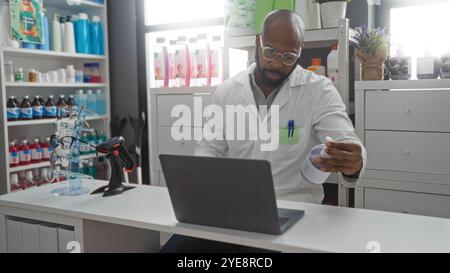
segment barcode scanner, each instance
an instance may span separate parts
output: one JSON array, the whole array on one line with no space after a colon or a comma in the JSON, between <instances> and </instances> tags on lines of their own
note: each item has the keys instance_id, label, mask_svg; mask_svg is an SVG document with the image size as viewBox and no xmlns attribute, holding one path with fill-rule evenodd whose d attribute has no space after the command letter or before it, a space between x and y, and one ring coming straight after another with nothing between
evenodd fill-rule
<instances>
[{"instance_id":1,"label":"barcode scanner","mask_svg":"<svg viewBox=\"0 0 450 273\"><path fill-rule=\"evenodd\" d=\"M132 173L136 167L135 163L130 154L124 144L125 140L122 136L112 138L95 147L99 153L106 154L106 157L110 160L112 172L108 185L100 188L90 194L96 194L103 193L103 197L107 197L117 195L134 188L129 186L124 186L122 182L123 180L122 170L125 169L128 173Z\"/></svg>"}]
</instances>

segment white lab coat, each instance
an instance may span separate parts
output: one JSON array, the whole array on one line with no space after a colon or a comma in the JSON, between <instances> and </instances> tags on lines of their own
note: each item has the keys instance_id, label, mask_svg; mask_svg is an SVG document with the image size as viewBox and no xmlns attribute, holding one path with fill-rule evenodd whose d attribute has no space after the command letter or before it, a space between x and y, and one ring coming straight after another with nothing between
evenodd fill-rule
<instances>
[{"instance_id":1,"label":"white lab coat","mask_svg":"<svg viewBox=\"0 0 450 273\"><path fill-rule=\"evenodd\" d=\"M208 141L204 139L199 141L194 154L200 156L257 159L266 160L271 163L273 177L277 198L284 200L303 202L322 203L324 196L323 186L311 184L304 179L300 169L303 162L308 155L312 147L318 144L326 142L325 138L329 136L339 142L351 142L360 144L363 148L363 166L366 162L366 152L360 140L356 135L354 128L347 114L345 106L337 90L329 79L315 74L298 66L293 72L288 81L279 92L272 105L279 105L279 111L280 127L288 125L289 120L295 120L295 127L300 133L300 139L298 143L293 145L280 145L274 152L261 152L260 141L250 141L226 140L226 125L223 129L224 140L216 140ZM228 80L218 88L212 97L211 104L220 106L225 111L225 105L240 105L244 106L255 105L255 100L250 85L249 73L254 73L256 65L252 64L247 70ZM342 175L339 175L341 181L348 187L355 187L359 179L344 179Z\"/></svg>"}]
</instances>

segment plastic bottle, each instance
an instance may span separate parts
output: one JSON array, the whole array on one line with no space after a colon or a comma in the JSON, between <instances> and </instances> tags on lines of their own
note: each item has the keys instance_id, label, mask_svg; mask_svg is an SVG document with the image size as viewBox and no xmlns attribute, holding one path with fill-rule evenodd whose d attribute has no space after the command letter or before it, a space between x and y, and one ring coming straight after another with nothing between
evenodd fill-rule
<instances>
[{"instance_id":1,"label":"plastic bottle","mask_svg":"<svg viewBox=\"0 0 450 273\"><path fill-rule=\"evenodd\" d=\"M50 142L50 138L48 137L44 140L46 141L40 144L40 145L42 149L42 161L47 162L45 161L49 161L53 152L53 147L51 147Z\"/></svg>"},{"instance_id":2,"label":"plastic bottle","mask_svg":"<svg viewBox=\"0 0 450 273\"><path fill-rule=\"evenodd\" d=\"M15 142L10 142L9 147L9 165L11 168L18 167L20 164L19 152L16 146Z\"/></svg>"},{"instance_id":3,"label":"plastic bottle","mask_svg":"<svg viewBox=\"0 0 450 273\"><path fill-rule=\"evenodd\" d=\"M19 184L19 181L18 174L16 173L10 175L10 185L11 192L15 192L21 190L23 190L22 189Z\"/></svg>"},{"instance_id":4,"label":"plastic bottle","mask_svg":"<svg viewBox=\"0 0 450 273\"><path fill-rule=\"evenodd\" d=\"M85 13L80 13L78 16L79 19L76 25L77 26L76 35L76 49L77 53L90 54L92 51L91 46L92 42L91 44L90 24L88 15Z\"/></svg>"},{"instance_id":5,"label":"plastic bottle","mask_svg":"<svg viewBox=\"0 0 450 273\"><path fill-rule=\"evenodd\" d=\"M97 172L95 166L94 168L94 164L93 160L90 160L88 163L88 175L94 178L94 180L97 176Z\"/></svg>"},{"instance_id":6,"label":"plastic bottle","mask_svg":"<svg viewBox=\"0 0 450 273\"><path fill-rule=\"evenodd\" d=\"M96 110L98 115L106 115L106 99L105 95L102 90L100 90L100 89L96 91Z\"/></svg>"},{"instance_id":7,"label":"plastic bottle","mask_svg":"<svg viewBox=\"0 0 450 273\"><path fill-rule=\"evenodd\" d=\"M59 20L61 32L61 51L65 51L65 28L66 18L62 16L60 16Z\"/></svg>"},{"instance_id":8,"label":"plastic bottle","mask_svg":"<svg viewBox=\"0 0 450 273\"><path fill-rule=\"evenodd\" d=\"M309 155L304 161L302 165L301 170L303 177L309 182L313 184L320 185L326 182L331 173L322 172L321 170L322 166L316 163L318 158L331 158L325 151L326 147L324 144L320 144L313 147Z\"/></svg>"},{"instance_id":9,"label":"plastic bottle","mask_svg":"<svg viewBox=\"0 0 450 273\"><path fill-rule=\"evenodd\" d=\"M66 82L69 83L75 83L76 81L76 77L75 73L76 73L75 69L73 65L67 65L66 68Z\"/></svg>"},{"instance_id":10,"label":"plastic bottle","mask_svg":"<svg viewBox=\"0 0 450 273\"><path fill-rule=\"evenodd\" d=\"M168 74L169 76L168 87L172 88L177 86L177 80L175 60L176 56L177 46L176 40L172 40L169 42L168 55L168 64L169 70Z\"/></svg>"},{"instance_id":11,"label":"plastic bottle","mask_svg":"<svg viewBox=\"0 0 450 273\"><path fill-rule=\"evenodd\" d=\"M35 139L33 144L31 146L30 144L31 156L31 163L34 164L42 162L43 152L42 154L42 149L39 143L39 139Z\"/></svg>"},{"instance_id":12,"label":"plastic bottle","mask_svg":"<svg viewBox=\"0 0 450 273\"><path fill-rule=\"evenodd\" d=\"M42 24L43 40L44 40L42 44L38 44L37 47L38 49L43 50L50 50L50 41L49 24L47 16L44 14L46 14L46 10L44 9L42 9L41 20L42 20Z\"/></svg>"},{"instance_id":13,"label":"plastic bottle","mask_svg":"<svg viewBox=\"0 0 450 273\"><path fill-rule=\"evenodd\" d=\"M59 21L59 14L54 14L53 20L52 23L52 43L52 47L51 47L53 51L61 52L62 50L62 42L61 25Z\"/></svg>"},{"instance_id":14,"label":"plastic bottle","mask_svg":"<svg viewBox=\"0 0 450 273\"><path fill-rule=\"evenodd\" d=\"M175 62L177 77L177 87L190 87L190 55L189 46L187 42L187 36L179 36L177 43L177 49L176 53Z\"/></svg>"},{"instance_id":15,"label":"plastic bottle","mask_svg":"<svg viewBox=\"0 0 450 273\"><path fill-rule=\"evenodd\" d=\"M66 102L67 105L69 109L74 107L76 105L74 95L69 95L69 97Z\"/></svg>"},{"instance_id":16,"label":"plastic bottle","mask_svg":"<svg viewBox=\"0 0 450 273\"><path fill-rule=\"evenodd\" d=\"M107 136L105 132L103 131L101 131L99 135L99 138L96 144L100 144L104 143L107 139Z\"/></svg>"},{"instance_id":17,"label":"plastic bottle","mask_svg":"<svg viewBox=\"0 0 450 273\"><path fill-rule=\"evenodd\" d=\"M439 61L437 57L433 56L430 48L427 48L424 53L424 56L417 59L417 78L420 79L434 79L438 78L439 74Z\"/></svg>"},{"instance_id":18,"label":"plastic bottle","mask_svg":"<svg viewBox=\"0 0 450 273\"><path fill-rule=\"evenodd\" d=\"M41 181L41 185L43 184L47 184L49 183L48 174L48 169L46 168L42 168L44 169L41 169L40 175Z\"/></svg>"},{"instance_id":19,"label":"plastic bottle","mask_svg":"<svg viewBox=\"0 0 450 273\"><path fill-rule=\"evenodd\" d=\"M411 67L412 62L411 57L409 57L405 56L403 49L400 45L397 51L396 55L389 58L389 66L390 78L393 80L406 80L411 78L412 65Z\"/></svg>"},{"instance_id":20,"label":"plastic bottle","mask_svg":"<svg viewBox=\"0 0 450 273\"><path fill-rule=\"evenodd\" d=\"M331 52L329 54L327 58L327 76L332 82L335 87L338 87L339 64L338 61L339 61L338 50L338 46L337 44L333 44L331 48Z\"/></svg>"},{"instance_id":21,"label":"plastic bottle","mask_svg":"<svg viewBox=\"0 0 450 273\"><path fill-rule=\"evenodd\" d=\"M29 96L25 96L20 106L20 119L23 120L32 120L33 118L33 111L30 100L29 101Z\"/></svg>"},{"instance_id":22,"label":"plastic bottle","mask_svg":"<svg viewBox=\"0 0 450 273\"><path fill-rule=\"evenodd\" d=\"M43 179L40 175L40 173L39 169L33 169L32 172L34 178L34 182L35 186L39 187L40 186L43 184Z\"/></svg>"},{"instance_id":23,"label":"plastic bottle","mask_svg":"<svg viewBox=\"0 0 450 273\"><path fill-rule=\"evenodd\" d=\"M26 177L24 185L26 188L30 188L36 186L32 170L30 170L26 172Z\"/></svg>"},{"instance_id":24,"label":"plastic bottle","mask_svg":"<svg viewBox=\"0 0 450 273\"><path fill-rule=\"evenodd\" d=\"M196 56L197 72L197 82L198 86L207 86L208 82L208 76L210 76L210 73L208 73L210 65L211 58L210 57L210 52L209 45L207 41L207 35L205 34L200 34L198 37L197 42L197 46L195 56Z\"/></svg>"},{"instance_id":25,"label":"plastic bottle","mask_svg":"<svg viewBox=\"0 0 450 273\"><path fill-rule=\"evenodd\" d=\"M19 161L20 166L23 166L31 164L31 153L30 148L28 145L28 141L23 139L22 144L19 148Z\"/></svg>"},{"instance_id":26,"label":"plastic bottle","mask_svg":"<svg viewBox=\"0 0 450 273\"><path fill-rule=\"evenodd\" d=\"M96 100L96 96L93 92L92 90L88 90L87 93L87 109L92 112L95 113L96 113L96 105L97 101Z\"/></svg>"},{"instance_id":27,"label":"plastic bottle","mask_svg":"<svg viewBox=\"0 0 450 273\"><path fill-rule=\"evenodd\" d=\"M321 63L321 59L319 58L313 58L311 61L311 67L310 65L307 69L317 74L317 75L326 76L326 71L325 66L322 66Z\"/></svg>"},{"instance_id":28,"label":"plastic bottle","mask_svg":"<svg viewBox=\"0 0 450 273\"><path fill-rule=\"evenodd\" d=\"M77 90L74 99L75 97L75 104L78 106L82 106L87 107L87 97L83 92L83 90Z\"/></svg>"},{"instance_id":29,"label":"plastic bottle","mask_svg":"<svg viewBox=\"0 0 450 273\"><path fill-rule=\"evenodd\" d=\"M102 22L100 16L93 16L92 18L92 22L90 26L91 37L92 47L92 54L103 55L104 55L104 35Z\"/></svg>"},{"instance_id":30,"label":"plastic bottle","mask_svg":"<svg viewBox=\"0 0 450 273\"><path fill-rule=\"evenodd\" d=\"M189 51L190 61L190 85L191 87L195 87L198 85L197 80L197 73L196 52L197 38L195 37L191 37L193 38L189 38L189 47L190 53Z\"/></svg>"},{"instance_id":31,"label":"plastic bottle","mask_svg":"<svg viewBox=\"0 0 450 273\"><path fill-rule=\"evenodd\" d=\"M168 50L165 44L165 38L160 37L156 39L157 46L156 44L156 50L154 54L154 66L155 80L154 87L156 88L169 87L169 67Z\"/></svg>"},{"instance_id":32,"label":"plastic bottle","mask_svg":"<svg viewBox=\"0 0 450 273\"><path fill-rule=\"evenodd\" d=\"M65 101L65 97L64 95L60 95L59 99L57 103L57 116L60 117L66 117L67 115L67 105Z\"/></svg>"},{"instance_id":33,"label":"plastic bottle","mask_svg":"<svg viewBox=\"0 0 450 273\"><path fill-rule=\"evenodd\" d=\"M10 96L8 101L7 104L7 120L10 121L16 121L20 119L20 109L19 105L15 99L15 97L14 96Z\"/></svg>"},{"instance_id":34,"label":"plastic bottle","mask_svg":"<svg viewBox=\"0 0 450 273\"><path fill-rule=\"evenodd\" d=\"M210 69L211 79L209 83L208 82L208 86L215 86L220 85L223 81L223 47L222 40L221 36L213 36L213 40L212 41L210 50L211 54L211 64Z\"/></svg>"},{"instance_id":35,"label":"plastic bottle","mask_svg":"<svg viewBox=\"0 0 450 273\"><path fill-rule=\"evenodd\" d=\"M46 118L56 118L58 115L58 111L57 106L54 99L53 95L50 95L46 104L45 107Z\"/></svg>"},{"instance_id":36,"label":"plastic bottle","mask_svg":"<svg viewBox=\"0 0 450 273\"><path fill-rule=\"evenodd\" d=\"M14 82L15 80L14 66L12 61L5 61L5 81L8 82Z\"/></svg>"},{"instance_id":37,"label":"plastic bottle","mask_svg":"<svg viewBox=\"0 0 450 273\"><path fill-rule=\"evenodd\" d=\"M84 142L80 142L80 154L83 155L89 154L90 150L90 146L87 144L85 143L89 143L88 133L83 133L83 135L81 139Z\"/></svg>"},{"instance_id":38,"label":"plastic bottle","mask_svg":"<svg viewBox=\"0 0 450 273\"><path fill-rule=\"evenodd\" d=\"M71 20L71 16L67 16L67 19L64 25L64 32L63 36L64 40L64 51L68 53L75 54L76 52L75 39L75 35L74 26ZM72 77L75 78L75 75ZM75 70L74 73L72 74L75 74Z\"/></svg>"},{"instance_id":39,"label":"plastic bottle","mask_svg":"<svg viewBox=\"0 0 450 273\"><path fill-rule=\"evenodd\" d=\"M18 68L15 72L15 82L24 82L24 73L23 68Z\"/></svg>"},{"instance_id":40,"label":"plastic bottle","mask_svg":"<svg viewBox=\"0 0 450 273\"><path fill-rule=\"evenodd\" d=\"M41 103L40 98L41 97L37 95L32 103L33 113L33 119L42 119L44 116L44 107Z\"/></svg>"}]
</instances>

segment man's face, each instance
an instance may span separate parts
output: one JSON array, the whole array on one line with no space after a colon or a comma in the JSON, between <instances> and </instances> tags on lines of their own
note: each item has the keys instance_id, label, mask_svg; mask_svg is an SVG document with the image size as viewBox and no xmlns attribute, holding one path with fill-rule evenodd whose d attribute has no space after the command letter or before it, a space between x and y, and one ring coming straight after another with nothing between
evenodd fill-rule
<instances>
[{"instance_id":1,"label":"man's face","mask_svg":"<svg viewBox=\"0 0 450 273\"><path fill-rule=\"evenodd\" d=\"M279 55L270 61L263 57L262 47L258 36L257 41L257 47L255 55L256 64L257 64L256 72L264 82L266 84L274 88L279 87L290 75L296 67L297 63L291 64L286 64L282 62L282 57ZM276 31L276 27L271 30L266 32L264 36L261 36L264 47L270 47L282 54L287 53L292 53L298 56L300 54L301 46L298 36L293 34L294 31Z\"/></svg>"}]
</instances>

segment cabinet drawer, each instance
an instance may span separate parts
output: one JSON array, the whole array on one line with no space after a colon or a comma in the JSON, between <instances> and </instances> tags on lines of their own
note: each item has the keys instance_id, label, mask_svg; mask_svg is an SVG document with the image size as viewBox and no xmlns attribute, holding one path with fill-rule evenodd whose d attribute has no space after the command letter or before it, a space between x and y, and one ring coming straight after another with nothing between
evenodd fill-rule
<instances>
[{"instance_id":1,"label":"cabinet drawer","mask_svg":"<svg viewBox=\"0 0 450 273\"><path fill-rule=\"evenodd\" d=\"M366 100L365 102L366 112L365 123L366 129L381 130L416 131L450 132L450 91L444 91L382 91L366 92Z\"/></svg>"},{"instance_id":2,"label":"cabinet drawer","mask_svg":"<svg viewBox=\"0 0 450 273\"><path fill-rule=\"evenodd\" d=\"M366 131L367 165L368 169L400 171L439 174L450 174L450 169L449 165L450 159L450 134L446 133L428 133L406 132L372 131Z\"/></svg>"},{"instance_id":3,"label":"cabinet drawer","mask_svg":"<svg viewBox=\"0 0 450 273\"><path fill-rule=\"evenodd\" d=\"M405 213L437 217L450 218L450 196L421 193L390 190L369 188L365 188L364 193L364 207L367 209Z\"/></svg>"},{"instance_id":4,"label":"cabinet drawer","mask_svg":"<svg viewBox=\"0 0 450 273\"><path fill-rule=\"evenodd\" d=\"M158 154L166 154L189 155L193 155L194 149L197 143L197 140L186 140L178 141L174 140L171 134L171 127L158 127ZM192 133L192 138L194 130L201 130L201 127L189 127Z\"/></svg>"},{"instance_id":5,"label":"cabinet drawer","mask_svg":"<svg viewBox=\"0 0 450 273\"><path fill-rule=\"evenodd\" d=\"M191 113L191 118L192 126L203 126L203 109L210 104L211 94L200 95L184 94L179 95L158 95L156 99L157 109L157 115L158 125L163 126L172 126L180 117L171 117L172 109L176 106L181 105L185 105L190 109ZM194 119L194 98L201 99L201 113L199 113L199 120Z\"/></svg>"}]
</instances>

